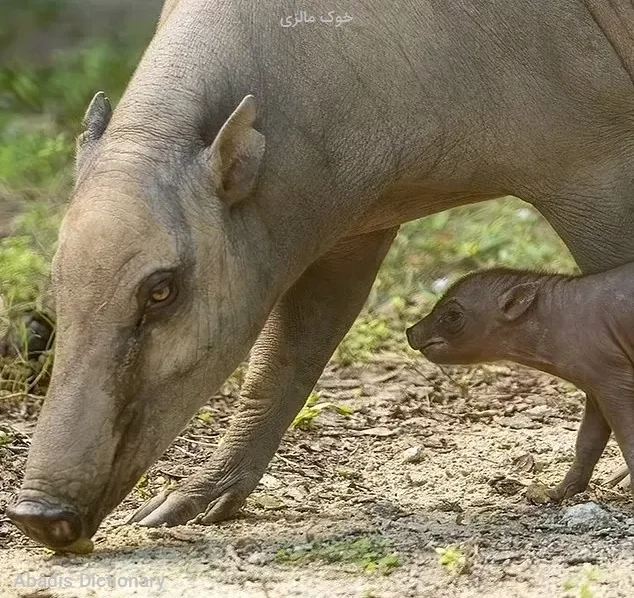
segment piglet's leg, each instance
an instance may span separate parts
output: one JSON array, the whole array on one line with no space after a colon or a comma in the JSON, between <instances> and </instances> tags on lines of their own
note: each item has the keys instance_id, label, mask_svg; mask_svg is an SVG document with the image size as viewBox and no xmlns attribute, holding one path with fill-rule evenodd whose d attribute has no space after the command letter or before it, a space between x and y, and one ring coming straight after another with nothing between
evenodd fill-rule
<instances>
[{"instance_id":1,"label":"piglet's leg","mask_svg":"<svg viewBox=\"0 0 634 598\"><path fill-rule=\"evenodd\" d=\"M610 427L598 407L596 399L591 395L586 395L584 415L577 436L574 462L561 483L547 492L554 501L560 501L575 494L582 492L586 489L590 480L595 466L604 450L610 435Z\"/></svg>"},{"instance_id":2,"label":"piglet's leg","mask_svg":"<svg viewBox=\"0 0 634 598\"><path fill-rule=\"evenodd\" d=\"M620 376L616 375L610 392L601 392L603 412L610 425L628 467L630 473L634 471L634 380L630 380L629 376L624 380L625 376L623 371L628 371L623 366ZM625 470L619 470L618 474L613 477L614 482L618 483L618 478ZM634 486L629 486L634 495ZM620 486L625 485L622 481Z\"/></svg>"}]
</instances>

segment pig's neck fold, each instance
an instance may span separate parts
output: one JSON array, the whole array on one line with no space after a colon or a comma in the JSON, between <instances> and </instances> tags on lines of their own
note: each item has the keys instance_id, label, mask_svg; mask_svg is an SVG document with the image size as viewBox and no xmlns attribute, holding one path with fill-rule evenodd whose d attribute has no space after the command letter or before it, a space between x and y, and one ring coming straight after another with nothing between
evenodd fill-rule
<instances>
[{"instance_id":1,"label":"pig's neck fold","mask_svg":"<svg viewBox=\"0 0 634 598\"><path fill-rule=\"evenodd\" d=\"M508 346L511 360L579 384L577 351L578 347L573 346L573 340L579 336L571 333L570 326L578 325L577 320L569 321L570 309L574 302L571 292L570 285L575 283L575 279L554 276L545 281L539 292L532 310L521 327L513 331L513 337Z\"/></svg>"}]
</instances>

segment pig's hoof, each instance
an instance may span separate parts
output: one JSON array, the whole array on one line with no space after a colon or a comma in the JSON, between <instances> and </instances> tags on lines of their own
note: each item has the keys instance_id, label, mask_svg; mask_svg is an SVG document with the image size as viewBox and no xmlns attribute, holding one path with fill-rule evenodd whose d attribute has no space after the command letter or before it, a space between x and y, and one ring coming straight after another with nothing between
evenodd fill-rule
<instances>
[{"instance_id":1,"label":"pig's hoof","mask_svg":"<svg viewBox=\"0 0 634 598\"><path fill-rule=\"evenodd\" d=\"M178 525L183 525L189 522L203 524L210 524L231 517L242 505L246 497L239 492L231 490L210 501L199 494L194 495L183 491L175 490L170 492L164 491L148 501L137 510L128 521L128 523L138 523L143 526L156 527L163 525L170 527Z\"/></svg>"}]
</instances>

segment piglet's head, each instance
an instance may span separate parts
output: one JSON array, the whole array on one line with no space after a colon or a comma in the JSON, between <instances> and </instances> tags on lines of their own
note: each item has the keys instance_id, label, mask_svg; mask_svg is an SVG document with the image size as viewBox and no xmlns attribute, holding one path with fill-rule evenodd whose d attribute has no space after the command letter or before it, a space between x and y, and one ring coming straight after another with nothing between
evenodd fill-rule
<instances>
[{"instance_id":1,"label":"piglet's head","mask_svg":"<svg viewBox=\"0 0 634 598\"><path fill-rule=\"evenodd\" d=\"M526 280L526 273L509 270L497 269L471 274L454 284L428 315L406 331L409 345L433 362L441 364L467 364L496 361L509 358L509 346L522 332L522 328L530 317L540 285L539 280Z\"/></svg>"}]
</instances>

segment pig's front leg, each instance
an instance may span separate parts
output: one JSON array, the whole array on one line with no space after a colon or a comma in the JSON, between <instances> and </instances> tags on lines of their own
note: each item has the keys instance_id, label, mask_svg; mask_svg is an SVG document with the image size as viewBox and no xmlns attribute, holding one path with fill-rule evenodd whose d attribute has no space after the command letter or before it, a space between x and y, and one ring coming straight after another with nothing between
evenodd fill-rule
<instances>
[{"instance_id":1,"label":"pig's front leg","mask_svg":"<svg viewBox=\"0 0 634 598\"><path fill-rule=\"evenodd\" d=\"M380 265L398 229L392 229L341 241L339 246L308 268L277 304L252 351L247 377L243 386L238 411L217 451L205 467L172 492L159 494L139 509L130 520L150 526L183 524L191 520L206 524L228 518L236 512L256 486L277 449L285 431L301 408L333 352L353 322L366 299Z\"/></svg>"},{"instance_id":2,"label":"pig's front leg","mask_svg":"<svg viewBox=\"0 0 634 598\"><path fill-rule=\"evenodd\" d=\"M608 441L611 432L610 427L600 410L596 400L593 396L588 394L586 398L584 415L577 436L574 461L563 480L555 487L548 491L549 496L555 501L560 501L575 494L582 492L586 489L590 480L595 466L603 452Z\"/></svg>"}]
</instances>

